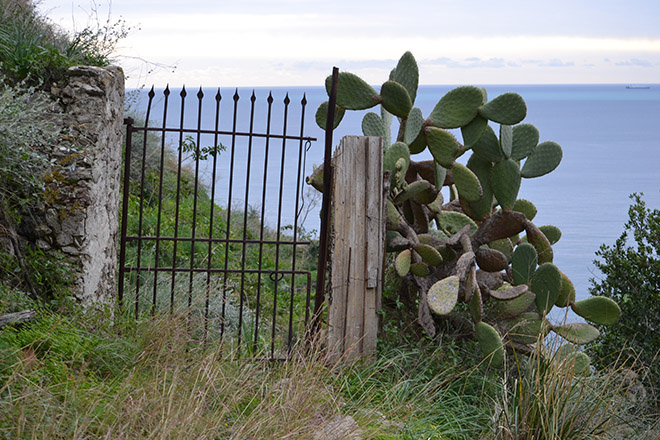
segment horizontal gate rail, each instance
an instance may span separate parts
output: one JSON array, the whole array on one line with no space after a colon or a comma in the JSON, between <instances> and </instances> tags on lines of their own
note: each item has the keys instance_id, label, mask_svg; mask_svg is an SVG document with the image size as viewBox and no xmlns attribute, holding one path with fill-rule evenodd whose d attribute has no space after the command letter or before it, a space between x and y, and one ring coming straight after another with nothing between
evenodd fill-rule
<instances>
[{"instance_id":1,"label":"horizontal gate rail","mask_svg":"<svg viewBox=\"0 0 660 440\"><path fill-rule=\"evenodd\" d=\"M204 341L216 338L232 346L234 356L258 356L275 360L287 358L294 344L307 333L311 314L312 265L304 252L315 243L305 235L301 237L303 212L306 207L303 195L307 153L315 139L304 134L306 97L302 97L297 128L290 123L291 102L288 93L277 106L271 92L259 108L255 91L250 95L247 112L239 111L241 99L237 89L230 100L224 100L219 88L208 105L201 87L194 98L183 87L177 101L168 86L162 92L162 100L156 103L154 87L148 92L144 124L140 126L129 117L126 121L126 143L120 251L118 300L122 307L130 306L136 318L142 313L154 314L160 309L187 313L189 322L202 322L200 332ZM185 112L186 102L194 102L192 116ZM229 101L226 109L220 104Z\"/></svg>"}]
</instances>

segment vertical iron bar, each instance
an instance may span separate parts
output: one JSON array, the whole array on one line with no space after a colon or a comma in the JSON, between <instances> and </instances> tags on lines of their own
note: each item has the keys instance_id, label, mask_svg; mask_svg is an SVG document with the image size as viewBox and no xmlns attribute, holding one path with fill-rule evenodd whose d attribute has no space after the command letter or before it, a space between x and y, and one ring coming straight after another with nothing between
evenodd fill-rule
<instances>
[{"instance_id":1,"label":"vertical iron bar","mask_svg":"<svg viewBox=\"0 0 660 440\"><path fill-rule=\"evenodd\" d=\"M243 318L244 296L245 272L247 229L249 188L252 151L254 121L254 117L256 97L253 89L253 91L250 99L251 105L248 144L248 150L246 176L245 183L245 194L243 218L243 232L242 237L243 241L242 246L241 271L239 312L239 342L238 349L240 354L240 347L242 331Z\"/></svg>"},{"instance_id":2,"label":"vertical iron bar","mask_svg":"<svg viewBox=\"0 0 660 440\"><path fill-rule=\"evenodd\" d=\"M164 96L163 119L162 124L160 153L159 176L158 201L156 232L155 259L156 267L159 267L160 242L159 238L161 237L162 217L163 176L164 176L166 136L166 126L169 94L170 96L169 84L163 92ZM155 272L154 277L154 289L156 289L157 283L157 276L158 272ZM171 310L172 312L172 306L170 306Z\"/></svg>"},{"instance_id":3,"label":"vertical iron bar","mask_svg":"<svg viewBox=\"0 0 660 440\"><path fill-rule=\"evenodd\" d=\"M134 121L131 117L123 119L126 126L126 135L124 161L124 165L123 188L121 222L120 241L119 268L118 281L118 305L120 309L123 309L124 280L125 274L126 246L127 229L129 202L130 171L131 159L132 139L133 125Z\"/></svg>"},{"instance_id":4,"label":"vertical iron bar","mask_svg":"<svg viewBox=\"0 0 660 440\"><path fill-rule=\"evenodd\" d=\"M173 304L175 285L175 280L177 261L177 257L178 231L179 223L181 179L182 165L184 116L185 100L187 94L184 85L180 94L181 99L180 120L180 128L178 146L179 152L178 156L177 175L176 197L175 202L175 218L174 233L173 254L172 265L171 288L171 303ZM154 292L154 303L155 301L155 290ZM173 309L173 305L171 305L171 309Z\"/></svg>"},{"instance_id":5,"label":"vertical iron bar","mask_svg":"<svg viewBox=\"0 0 660 440\"><path fill-rule=\"evenodd\" d=\"M325 282L328 257L328 248L331 194L330 194L332 174L331 166L333 126L334 126L334 113L336 98L339 69L334 66L332 76L332 82L327 115L325 135L324 170L323 195L321 215L321 223L319 243L319 254L317 276L315 299L314 311L311 334L314 338L318 333L320 326L322 307L325 301Z\"/></svg>"},{"instance_id":6,"label":"vertical iron bar","mask_svg":"<svg viewBox=\"0 0 660 440\"><path fill-rule=\"evenodd\" d=\"M216 105L213 150L213 165L211 183L211 201L209 227L209 238L207 262L206 296L205 300L204 323L204 341L206 341L208 336L208 327L210 296L210 287L212 251L213 245L211 241L213 237L215 197L216 176L217 164L217 157L219 153L219 146L218 139L220 107L221 96L219 87L215 96Z\"/></svg>"},{"instance_id":7,"label":"vertical iron bar","mask_svg":"<svg viewBox=\"0 0 660 440\"><path fill-rule=\"evenodd\" d=\"M148 135L146 128L148 127L152 102L155 94L153 85L148 95L149 99L144 126L143 147L141 165L140 196L139 201L138 228L138 237L142 236L143 217L144 195L144 187L146 163L146 155ZM141 259L142 241L140 237L137 241L137 264L136 285L135 308L135 317L137 320L139 313L139 294L141 283L141 274L140 270L141 266Z\"/></svg>"},{"instance_id":8,"label":"vertical iron bar","mask_svg":"<svg viewBox=\"0 0 660 440\"><path fill-rule=\"evenodd\" d=\"M294 217L293 236L292 268L291 283L291 290L289 310L288 343L288 353L290 354L292 349L293 327L293 316L296 274L295 276L296 265L298 232L299 206L301 186L302 176L303 149L304 143L303 138L304 130L305 110L307 101L304 93L301 104L300 137L298 159L298 169L296 183L296 193Z\"/></svg>"},{"instance_id":9,"label":"vertical iron bar","mask_svg":"<svg viewBox=\"0 0 660 440\"><path fill-rule=\"evenodd\" d=\"M223 289L223 296L221 322L221 338L224 334L226 311L226 296L228 272L227 272L229 260L229 243L231 224L232 198L235 156L236 136L237 112L238 102L240 98L236 89L233 98L234 103L233 110L232 132L231 149L230 174L227 208L227 217L226 232L225 251Z\"/></svg>"},{"instance_id":10,"label":"vertical iron bar","mask_svg":"<svg viewBox=\"0 0 660 440\"><path fill-rule=\"evenodd\" d=\"M188 320L190 324L192 317L192 312L193 278L194 280L193 271L195 260L195 246L198 196L197 198L199 175L200 147L201 137L202 103L204 94L200 85L197 95L198 101L198 117L196 138L195 153L194 151L195 159L194 188L193 195L193 209L191 233L191 244L190 271L189 278L188 301Z\"/></svg>"},{"instance_id":11,"label":"vertical iron bar","mask_svg":"<svg viewBox=\"0 0 660 440\"><path fill-rule=\"evenodd\" d=\"M258 334L260 311L262 264L263 258L265 211L267 187L267 177L269 153L270 134L271 126L272 107L273 101L272 92L269 92L269 95L267 99L268 104L267 117L267 122L264 159L264 168L262 194L261 205L260 228L258 265L257 284L257 292L255 316L255 329L253 347L255 353L257 348Z\"/></svg>"},{"instance_id":12,"label":"vertical iron bar","mask_svg":"<svg viewBox=\"0 0 660 440\"><path fill-rule=\"evenodd\" d=\"M276 330L277 301L279 282L281 278L279 275L279 264L280 250L281 230L282 210L284 177L286 153L286 140L288 116L288 107L290 100L287 92L284 101L284 106L283 129L281 165L280 174L279 199L278 206L278 216L276 236L275 274L275 280L273 304L273 316L271 338L271 358L274 358L274 350Z\"/></svg>"}]
</instances>

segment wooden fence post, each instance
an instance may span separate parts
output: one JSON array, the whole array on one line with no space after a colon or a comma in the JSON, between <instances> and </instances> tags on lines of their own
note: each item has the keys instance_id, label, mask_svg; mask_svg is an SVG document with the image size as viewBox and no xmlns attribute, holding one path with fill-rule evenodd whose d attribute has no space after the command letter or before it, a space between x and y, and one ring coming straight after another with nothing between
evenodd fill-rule
<instances>
[{"instance_id":1,"label":"wooden fence post","mask_svg":"<svg viewBox=\"0 0 660 440\"><path fill-rule=\"evenodd\" d=\"M383 192L383 160L382 137L345 136L342 140L333 158L332 219L333 242L328 317L329 358L334 361L351 362L357 359L370 356L375 350L381 300L385 243L385 196Z\"/></svg>"}]
</instances>

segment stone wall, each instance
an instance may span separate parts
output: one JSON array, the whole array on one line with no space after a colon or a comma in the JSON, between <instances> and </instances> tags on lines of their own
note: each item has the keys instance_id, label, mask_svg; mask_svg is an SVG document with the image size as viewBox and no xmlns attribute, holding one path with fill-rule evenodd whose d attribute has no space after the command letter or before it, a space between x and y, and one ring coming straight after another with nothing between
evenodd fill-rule
<instances>
[{"instance_id":1,"label":"stone wall","mask_svg":"<svg viewBox=\"0 0 660 440\"><path fill-rule=\"evenodd\" d=\"M43 202L32 228L33 240L39 248L47 252L61 251L72 268L74 281L73 293L83 304L110 303L116 292L117 242L120 193L120 180L122 157L124 78L121 68L112 66L106 68L82 66L70 68L64 87L53 87L52 93L62 114L56 118L61 122L62 131L59 141L49 152L51 168L45 177Z\"/></svg>"}]
</instances>

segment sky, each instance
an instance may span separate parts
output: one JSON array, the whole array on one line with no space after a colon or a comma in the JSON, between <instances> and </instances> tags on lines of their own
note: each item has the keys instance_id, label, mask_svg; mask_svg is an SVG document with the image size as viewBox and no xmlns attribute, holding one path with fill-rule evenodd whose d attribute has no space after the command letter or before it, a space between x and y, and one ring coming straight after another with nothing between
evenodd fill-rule
<instances>
[{"instance_id":1,"label":"sky","mask_svg":"<svg viewBox=\"0 0 660 440\"><path fill-rule=\"evenodd\" d=\"M629 84L660 83L660 1L654 0L499 0L408 0L395 2L387 0L157 0L85 0L37 0L38 8L54 22L68 30L79 31L88 26L123 20L130 31L118 44L116 58L127 74L127 86L182 84L209 86L321 86L334 67L358 74L373 85L384 82L400 56L409 49L419 63L421 84L564 84L614 83Z\"/></svg>"}]
</instances>

